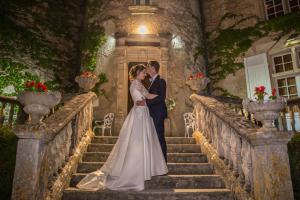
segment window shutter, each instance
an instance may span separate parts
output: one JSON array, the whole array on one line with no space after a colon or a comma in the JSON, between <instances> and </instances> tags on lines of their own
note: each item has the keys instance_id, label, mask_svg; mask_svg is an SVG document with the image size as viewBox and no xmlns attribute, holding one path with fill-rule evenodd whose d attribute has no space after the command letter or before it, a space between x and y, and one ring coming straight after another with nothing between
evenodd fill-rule
<instances>
[{"instance_id":1,"label":"window shutter","mask_svg":"<svg viewBox=\"0 0 300 200\"><path fill-rule=\"evenodd\" d=\"M250 57L248 57L244 59L247 88L247 92L248 98L254 100L255 98L254 91L255 87L260 86L262 85L266 87L266 91L269 95L271 92L271 84L269 70L268 65L267 56L265 53L257 55ZM268 98L267 96L266 99Z\"/></svg>"}]
</instances>

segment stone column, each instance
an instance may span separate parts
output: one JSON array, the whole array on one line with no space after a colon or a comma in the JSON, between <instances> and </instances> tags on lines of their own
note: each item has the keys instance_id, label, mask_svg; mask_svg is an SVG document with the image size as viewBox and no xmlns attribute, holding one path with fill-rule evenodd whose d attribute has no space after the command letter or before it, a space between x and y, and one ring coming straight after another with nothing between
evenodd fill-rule
<instances>
[{"instance_id":1,"label":"stone column","mask_svg":"<svg viewBox=\"0 0 300 200\"><path fill-rule=\"evenodd\" d=\"M293 134L289 132L258 132L248 137L249 138L252 146L251 151L252 162L253 178L253 182L254 196L256 200L293 200L293 191L290 173L290 168L288 155L287 150L287 144L290 140Z\"/></svg>"},{"instance_id":2,"label":"stone column","mask_svg":"<svg viewBox=\"0 0 300 200\"><path fill-rule=\"evenodd\" d=\"M42 191L47 183L40 177L44 177L45 169L43 169L47 166L42 166L44 155L46 152L46 147L45 143L50 140L46 138L46 133L42 131L31 131L29 126L23 125L19 125L14 131L18 138L18 142L17 151L15 171L14 174L12 198L14 200L37 200L44 199L45 191Z\"/></svg>"},{"instance_id":3,"label":"stone column","mask_svg":"<svg viewBox=\"0 0 300 200\"><path fill-rule=\"evenodd\" d=\"M128 80L127 69L125 59L126 61L126 47L124 46L118 46L117 49L117 110L115 124L115 133L119 133L120 130L124 121L125 117L127 114L127 104L128 100L127 93L127 88Z\"/></svg>"}]
</instances>

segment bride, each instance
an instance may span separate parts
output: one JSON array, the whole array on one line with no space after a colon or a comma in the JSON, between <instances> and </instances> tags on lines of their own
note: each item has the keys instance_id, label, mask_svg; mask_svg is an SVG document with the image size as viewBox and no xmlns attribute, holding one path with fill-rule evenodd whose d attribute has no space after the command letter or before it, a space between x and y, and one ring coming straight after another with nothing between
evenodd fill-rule
<instances>
[{"instance_id":1,"label":"bride","mask_svg":"<svg viewBox=\"0 0 300 200\"><path fill-rule=\"evenodd\" d=\"M102 190L106 188L112 190L124 191L129 190L139 191L144 190L144 182L151 179L152 176L164 175L168 172L167 167L160 145L156 132L152 118L150 116L149 111L147 106L138 106L134 105L127 117L123 125L119 135L119 138L103 167L97 171L89 174L78 183L77 187L81 189L92 190ZM131 69L129 74L132 80L130 88L130 93L134 102L135 102L145 99L152 99L157 96L153 94L150 94L142 84L141 81L145 79L146 75L146 70L144 65L137 65Z\"/></svg>"}]
</instances>

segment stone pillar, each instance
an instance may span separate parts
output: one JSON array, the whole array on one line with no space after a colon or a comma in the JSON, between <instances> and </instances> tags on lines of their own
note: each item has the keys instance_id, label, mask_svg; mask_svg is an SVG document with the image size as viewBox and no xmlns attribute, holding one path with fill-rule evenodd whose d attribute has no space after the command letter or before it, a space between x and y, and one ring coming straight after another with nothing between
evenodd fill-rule
<instances>
[{"instance_id":1,"label":"stone pillar","mask_svg":"<svg viewBox=\"0 0 300 200\"><path fill-rule=\"evenodd\" d=\"M19 125L14 131L18 137L18 141L16 161L13 184L12 197L13 200L37 200L44 199L45 191L43 191L46 182L42 180L44 169L42 165L44 156L46 152L45 143L46 142L44 137L47 137L42 133L38 134L34 131L30 131L26 125Z\"/></svg>"},{"instance_id":2,"label":"stone pillar","mask_svg":"<svg viewBox=\"0 0 300 200\"><path fill-rule=\"evenodd\" d=\"M293 191L290 173L290 168L288 155L287 150L287 144L290 140L293 134L289 132L257 132L249 137L252 146L251 151L252 160L253 180L253 184L254 196L256 200L293 200Z\"/></svg>"},{"instance_id":3,"label":"stone pillar","mask_svg":"<svg viewBox=\"0 0 300 200\"><path fill-rule=\"evenodd\" d=\"M121 46L117 47L117 110L115 122L115 133L119 133L120 130L124 121L125 117L127 114L127 105L128 99L127 95L128 75L128 70L126 66L126 47L124 46Z\"/></svg>"}]
</instances>

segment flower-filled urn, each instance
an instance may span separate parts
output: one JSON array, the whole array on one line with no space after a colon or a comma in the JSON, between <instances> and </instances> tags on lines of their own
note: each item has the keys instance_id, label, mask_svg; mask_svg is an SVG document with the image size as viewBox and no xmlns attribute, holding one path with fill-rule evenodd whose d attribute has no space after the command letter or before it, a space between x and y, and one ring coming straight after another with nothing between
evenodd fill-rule
<instances>
[{"instance_id":1,"label":"flower-filled urn","mask_svg":"<svg viewBox=\"0 0 300 200\"><path fill-rule=\"evenodd\" d=\"M192 74L190 75L186 81L186 83L190 88L192 90L197 93L202 93L207 87L208 83L210 83L210 79L206 77L203 73L199 72L198 73Z\"/></svg>"},{"instance_id":2,"label":"flower-filled urn","mask_svg":"<svg viewBox=\"0 0 300 200\"><path fill-rule=\"evenodd\" d=\"M81 74L81 75L76 77L75 80L76 81L83 92L88 92L95 87L96 83L97 83L99 82L99 78L92 72L88 71L86 71Z\"/></svg>"},{"instance_id":3,"label":"flower-filled urn","mask_svg":"<svg viewBox=\"0 0 300 200\"><path fill-rule=\"evenodd\" d=\"M46 85L39 82L29 81L25 83L25 90L19 93L18 96L18 100L24 107L23 111L29 115L29 119L27 123L32 124L36 124L41 123L44 116L49 114L51 109L53 108L60 102L61 98L61 94L58 92L54 92L48 91L48 89Z\"/></svg>"},{"instance_id":4,"label":"flower-filled urn","mask_svg":"<svg viewBox=\"0 0 300 200\"><path fill-rule=\"evenodd\" d=\"M270 95L268 100L264 100L267 93L265 92L265 88L264 86L260 86L255 88L256 101L251 101L248 99L244 99L243 104L244 109L245 109L254 115L254 117L257 121L261 121L263 125L263 127L259 129L259 131L264 132L272 131L276 131L278 130L274 125L274 120L278 119L279 117L279 113L286 107L287 103L285 98L276 96L276 89L272 88L272 94Z\"/></svg>"}]
</instances>

